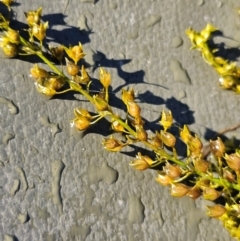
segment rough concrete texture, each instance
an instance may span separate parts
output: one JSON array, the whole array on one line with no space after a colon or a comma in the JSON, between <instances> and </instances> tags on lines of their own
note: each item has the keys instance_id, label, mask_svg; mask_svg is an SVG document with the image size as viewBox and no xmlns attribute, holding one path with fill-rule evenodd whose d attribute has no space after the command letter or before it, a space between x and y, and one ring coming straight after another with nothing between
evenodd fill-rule
<instances>
[{"instance_id":1,"label":"rough concrete texture","mask_svg":"<svg viewBox=\"0 0 240 241\"><path fill-rule=\"evenodd\" d=\"M154 179L156 174L152 171L138 172L129 167L128 163L132 158L123 153L108 153L101 146L101 133L106 134L108 130L103 123L83 135L70 127L69 120L73 118L73 108L80 106L92 109L79 95L65 95L61 98L47 99L37 93L28 72L33 63L23 60L1 59L0 64L1 73L0 82L0 205L0 240L38 241L42 240L131 241L224 241L233 240L219 222L208 218L205 214L206 202L201 200L193 201L187 198L177 199L170 196L168 188L161 187ZM185 34L185 30L190 27L200 31L207 23L211 23L223 31L229 47L238 47L240 43L240 18L237 14L237 9L240 5L239 0L207 0L203 1L191 0L141 0L136 1L124 0L77 0L73 1L65 0L40 1L29 0L17 2L13 8L17 20L24 23L24 12L43 6L44 21L50 21L48 43L76 44L81 41L87 54L85 60L91 68L90 75L97 79L99 73L98 66L103 66L112 74L113 84L111 100L116 110L120 105L121 87L134 87L140 101L144 116L148 121L146 125L149 133L156 129L160 111L166 108L172 110L176 123L186 124L206 141L216 132L239 122L240 97L232 92L220 89L218 85L218 76L210 66L206 65L197 51L189 51L190 43ZM228 135L240 138L239 131ZM225 38L217 41L224 42Z\"/></svg>"}]
</instances>

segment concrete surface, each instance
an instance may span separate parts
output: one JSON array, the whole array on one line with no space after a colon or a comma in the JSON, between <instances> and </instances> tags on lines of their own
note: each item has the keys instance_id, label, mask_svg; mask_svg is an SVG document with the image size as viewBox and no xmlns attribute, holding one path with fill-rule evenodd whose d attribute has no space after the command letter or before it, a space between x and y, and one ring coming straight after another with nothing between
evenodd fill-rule
<instances>
[{"instance_id":1,"label":"concrete surface","mask_svg":"<svg viewBox=\"0 0 240 241\"><path fill-rule=\"evenodd\" d=\"M73 108L80 106L86 108L90 106L78 95L65 95L61 98L47 99L37 93L29 74L32 63L22 60L1 59L0 64L0 136L0 240L38 241L42 240L147 241L226 241L233 240L219 222L208 218L205 214L206 203L201 200L193 201L187 198L178 199L170 197L168 188L162 187L156 183L154 171L138 172L129 167L128 162L132 159L124 153L108 153L101 146L101 133L108 134L104 123L93 128L84 136L70 128L69 122L73 117ZM185 30L190 27L200 31L207 23L211 23L223 31L224 36L233 39L238 48L240 44L240 18L237 14L237 9L240 5L239 0L154 0L131 1L127 0L98 0L94 5L94 0L67 0L37 1L18 1L13 8L16 19L20 22L24 22L24 12L43 6L43 21L50 21L49 37L48 42L62 43L66 45L81 42L87 55L85 59L92 69L91 76L98 78L98 65L104 66L112 75L113 81L111 100L116 109L120 106L121 88L133 86L138 95L149 132L157 128L159 113L165 108L172 110L176 122L180 124L186 123L206 141L216 132L239 122L239 96L230 91L221 90L218 85L218 76L213 69L205 64L197 51L190 51L190 42L185 35ZM239 131L228 135L240 136Z\"/></svg>"}]
</instances>

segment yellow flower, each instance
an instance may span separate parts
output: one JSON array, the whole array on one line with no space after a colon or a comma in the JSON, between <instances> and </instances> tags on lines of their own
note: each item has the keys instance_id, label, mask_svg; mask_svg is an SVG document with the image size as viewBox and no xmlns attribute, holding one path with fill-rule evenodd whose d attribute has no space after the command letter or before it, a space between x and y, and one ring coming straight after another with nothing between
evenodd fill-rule
<instances>
[{"instance_id":1,"label":"yellow flower","mask_svg":"<svg viewBox=\"0 0 240 241\"><path fill-rule=\"evenodd\" d=\"M127 102L130 101L134 101L134 91L132 88L129 90L122 89L122 100L125 104L126 106L127 104Z\"/></svg>"},{"instance_id":2,"label":"yellow flower","mask_svg":"<svg viewBox=\"0 0 240 241\"><path fill-rule=\"evenodd\" d=\"M0 0L0 2L1 2L9 8L7 9L10 9L10 5L15 1L12 0Z\"/></svg>"},{"instance_id":3,"label":"yellow flower","mask_svg":"<svg viewBox=\"0 0 240 241\"><path fill-rule=\"evenodd\" d=\"M49 73L45 70L41 68L36 64L30 69L31 76L36 79L43 78L47 78L49 75Z\"/></svg>"},{"instance_id":4,"label":"yellow flower","mask_svg":"<svg viewBox=\"0 0 240 241\"><path fill-rule=\"evenodd\" d=\"M105 69L101 68L100 69L100 81L104 88L106 89L110 86L111 82L111 76Z\"/></svg>"},{"instance_id":5,"label":"yellow flower","mask_svg":"<svg viewBox=\"0 0 240 241\"><path fill-rule=\"evenodd\" d=\"M31 27L35 24L38 24L40 21L42 13L42 7L39 8L35 11L30 11L26 13L25 14L28 25Z\"/></svg>"},{"instance_id":6,"label":"yellow flower","mask_svg":"<svg viewBox=\"0 0 240 241\"><path fill-rule=\"evenodd\" d=\"M34 23L30 32L31 37L33 36L37 38L41 43L42 41L46 36L46 30L48 27L48 22L44 22L46 23L39 23L41 24Z\"/></svg>"},{"instance_id":7,"label":"yellow flower","mask_svg":"<svg viewBox=\"0 0 240 241\"><path fill-rule=\"evenodd\" d=\"M83 52L82 44L79 41L79 45L76 45L72 47L66 48L68 47L63 46L63 47L69 58L71 58L75 63L76 65L78 62L79 61L86 55Z\"/></svg>"},{"instance_id":8,"label":"yellow flower","mask_svg":"<svg viewBox=\"0 0 240 241\"><path fill-rule=\"evenodd\" d=\"M163 110L162 113L161 117L160 124L163 126L164 130L165 131L171 127L173 122L173 118L172 113L169 109L168 113Z\"/></svg>"}]
</instances>

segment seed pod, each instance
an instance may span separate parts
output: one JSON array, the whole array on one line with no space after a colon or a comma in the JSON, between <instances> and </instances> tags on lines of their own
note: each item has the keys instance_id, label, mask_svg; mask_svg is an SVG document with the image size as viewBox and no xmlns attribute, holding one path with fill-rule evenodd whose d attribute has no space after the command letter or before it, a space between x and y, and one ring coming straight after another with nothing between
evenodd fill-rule
<instances>
[{"instance_id":1,"label":"seed pod","mask_svg":"<svg viewBox=\"0 0 240 241\"><path fill-rule=\"evenodd\" d=\"M206 161L200 158L197 158L194 162L195 170L202 173L206 173L209 167L209 162Z\"/></svg>"},{"instance_id":2,"label":"seed pod","mask_svg":"<svg viewBox=\"0 0 240 241\"><path fill-rule=\"evenodd\" d=\"M222 216L226 211L226 208L224 206L217 204L213 206L207 206L208 210L207 211L207 215L213 218L218 218Z\"/></svg>"},{"instance_id":3,"label":"seed pod","mask_svg":"<svg viewBox=\"0 0 240 241\"><path fill-rule=\"evenodd\" d=\"M141 141L146 141L148 136L146 131L144 129L142 125L136 125L135 127L136 129L137 139Z\"/></svg>"},{"instance_id":4,"label":"seed pod","mask_svg":"<svg viewBox=\"0 0 240 241\"><path fill-rule=\"evenodd\" d=\"M127 101L127 110L130 115L135 118L140 116L141 108L133 101Z\"/></svg>"},{"instance_id":5,"label":"seed pod","mask_svg":"<svg viewBox=\"0 0 240 241\"><path fill-rule=\"evenodd\" d=\"M66 60L67 66L66 66L68 74L70 74L72 76L76 76L78 74L79 70L79 66L78 66L72 62L67 60L66 58Z\"/></svg>"},{"instance_id":6,"label":"seed pod","mask_svg":"<svg viewBox=\"0 0 240 241\"><path fill-rule=\"evenodd\" d=\"M217 140L213 141L211 139L210 143L210 147L211 151L214 155L218 157L222 157L225 152L225 146L221 139L218 136Z\"/></svg>"},{"instance_id":7,"label":"seed pod","mask_svg":"<svg viewBox=\"0 0 240 241\"><path fill-rule=\"evenodd\" d=\"M182 197L186 195L189 191L189 187L187 185L180 183L173 183L175 184L171 184L171 190L170 188L171 194L172 196L177 197Z\"/></svg>"},{"instance_id":8,"label":"seed pod","mask_svg":"<svg viewBox=\"0 0 240 241\"><path fill-rule=\"evenodd\" d=\"M119 151L125 146L124 143L121 142L111 136L110 138L103 139L102 144L106 150L114 152L118 152Z\"/></svg>"},{"instance_id":9,"label":"seed pod","mask_svg":"<svg viewBox=\"0 0 240 241\"><path fill-rule=\"evenodd\" d=\"M190 188L188 193L186 195L192 199L194 200L201 196L201 190L196 186L191 188Z\"/></svg>"},{"instance_id":10,"label":"seed pod","mask_svg":"<svg viewBox=\"0 0 240 241\"><path fill-rule=\"evenodd\" d=\"M230 170L226 169L224 169L223 172L223 176L227 181L231 182L235 182L236 180L236 175L233 174Z\"/></svg>"},{"instance_id":11,"label":"seed pod","mask_svg":"<svg viewBox=\"0 0 240 241\"><path fill-rule=\"evenodd\" d=\"M78 116L73 122L76 128L81 131L85 130L90 126L90 122L89 119L84 116Z\"/></svg>"},{"instance_id":12,"label":"seed pod","mask_svg":"<svg viewBox=\"0 0 240 241\"><path fill-rule=\"evenodd\" d=\"M101 98L100 98L96 95L94 95L93 98L95 107L98 111L102 111L110 109L109 108L108 103L104 100Z\"/></svg>"},{"instance_id":13,"label":"seed pod","mask_svg":"<svg viewBox=\"0 0 240 241\"><path fill-rule=\"evenodd\" d=\"M159 148L161 148L163 144L161 138L160 134L156 131L155 137L154 135L151 139L151 144L156 147Z\"/></svg>"},{"instance_id":14,"label":"seed pod","mask_svg":"<svg viewBox=\"0 0 240 241\"><path fill-rule=\"evenodd\" d=\"M204 199L212 201L216 200L220 195L220 193L213 188L207 187L203 189L203 195Z\"/></svg>"},{"instance_id":15,"label":"seed pod","mask_svg":"<svg viewBox=\"0 0 240 241\"><path fill-rule=\"evenodd\" d=\"M174 179L178 178L180 177L182 172L179 166L170 164L169 163L165 163L167 164L163 167L163 169L168 176Z\"/></svg>"},{"instance_id":16,"label":"seed pod","mask_svg":"<svg viewBox=\"0 0 240 241\"><path fill-rule=\"evenodd\" d=\"M61 46L53 47L49 46L49 49L53 57L54 56L57 60L62 61L64 54L64 50L63 46Z\"/></svg>"},{"instance_id":17,"label":"seed pod","mask_svg":"<svg viewBox=\"0 0 240 241\"><path fill-rule=\"evenodd\" d=\"M36 82L35 81L36 88L38 92L44 94L44 95L52 97L53 96L57 93L56 92L54 89L50 88L48 88Z\"/></svg>"},{"instance_id":18,"label":"seed pod","mask_svg":"<svg viewBox=\"0 0 240 241\"><path fill-rule=\"evenodd\" d=\"M235 171L235 172L239 172L240 170L240 156L238 154L234 153L229 155L225 154L225 159L229 167Z\"/></svg>"},{"instance_id":19,"label":"seed pod","mask_svg":"<svg viewBox=\"0 0 240 241\"><path fill-rule=\"evenodd\" d=\"M169 147L174 147L176 142L176 140L175 135L174 137L171 133L164 131L161 130L160 134L161 136L161 140L163 141L164 145L168 146Z\"/></svg>"},{"instance_id":20,"label":"seed pod","mask_svg":"<svg viewBox=\"0 0 240 241\"><path fill-rule=\"evenodd\" d=\"M152 164L154 164L154 162L150 157L146 156L142 156L141 153L137 153L139 154L135 157L137 158L131 162L130 161L130 166L134 167L137 170L142 171L147 169L151 167Z\"/></svg>"},{"instance_id":21,"label":"seed pod","mask_svg":"<svg viewBox=\"0 0 240 241\"><path fill-rule=\"evenodd\" d=\"M55 89L53 90L58 90L62 88L64 86L65 82L61 77L52 77L48 78L44 83L44 86L50 88Z\"/></svg>"},{"instance_id":22,"label":"seed pod","mask_svg":"<svg viewBox=\"0 0 240 241\"><path fill-rule=\"evenodd\" d=\"M170 185L173 181L174 180L163 172L158 172L158 175L156 179L157 182L164 186L166 186Z\"/></svg>"},{"instance_id":23,"label":"seed pod","mask_svg":"<svg viewBox=\"0 0 240 241\"><path fill-rule=\"evenodd\" d=\"M118 121L114 120L113 120L111 124L111 128L115 131L120 132L124 132L124 128L121 124L120 125Z\"/></svg>"},{"instance_id":24,"label":"seed pod","mask_svg":"<svg viewBox=\"0 0 240 241\"><path fill-rule=\"evenodd\" d=\"M75 108L74 111L74 113L77 118L83 116L90 120L92 119L92 117L89 112L85 109L79 108Z\"/></svg>"}]
</instances>

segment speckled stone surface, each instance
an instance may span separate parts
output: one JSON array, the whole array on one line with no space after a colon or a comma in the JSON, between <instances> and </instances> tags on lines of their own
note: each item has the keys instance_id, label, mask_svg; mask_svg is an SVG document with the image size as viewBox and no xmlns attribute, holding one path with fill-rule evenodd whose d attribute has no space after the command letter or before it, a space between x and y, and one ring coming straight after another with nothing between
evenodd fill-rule
<instances>
[{"instance_id":1,"label":"speckled stone surface","mask_svg":"<svg viewBox=\"0 0 240 241\"><path fill-rule=\"evenodd\" d=\"M39 241L69 240L83 241L228 241L233 240L219 222L209 218L204 214L207 203L200 199L193 201L187 198L177 199L170 196L168 189L156 184L154 171L138 172L129 167L128 163L132 157L122 153L108 153L101 146L102 135L108 132L104 123L93 128L85 136L70 127L69 122L73 117L73 107L93 108L82 97L76 94L59 98L47 99L36 92L33 81L29 76L29 70L33 63L23 60L0 58L0 65L0 215L0 240ZM81 41L87 54L85 60L91 68L90 76L98 78L98 67L103 66L112 74L113 84L110 100L117 110L120 105L121 87L133 87L141 101L143 116L148 121L146 127L150 133L156 129L160 111L166 108L172 110L176 123L187 124L206 142L216 132L239 122L240 97L232 92L220 89L218 85L218 76L210 66L206 65L197 51L189 51L191 45L185 34L185 30L190 27L200 31L207 23L211 23L221 29L231 46L238 47L240 43L240 18L236 10L240 5L240 0L213 0L209 1L179 0L140 0L136 1L124 0L67 0L37 1L29 0L15 3L13 10L17 21L24 22L24 12L43 6L43 20L50 23L47 43L76 44ZM239 131L227 135L240 137ZM127 148L131 155L132 148Z\"/></svg>"}]
</instances>

